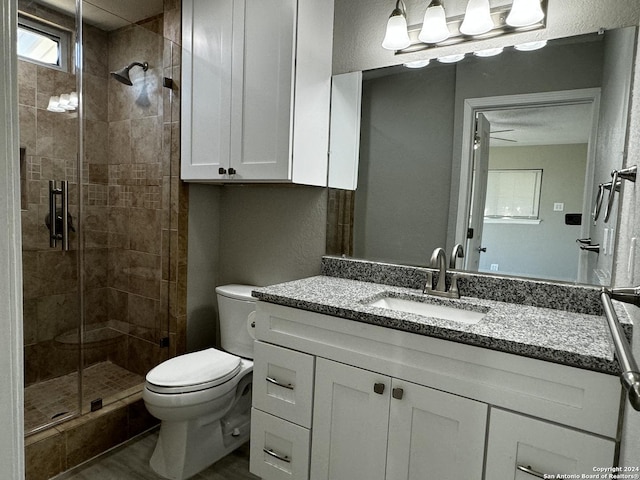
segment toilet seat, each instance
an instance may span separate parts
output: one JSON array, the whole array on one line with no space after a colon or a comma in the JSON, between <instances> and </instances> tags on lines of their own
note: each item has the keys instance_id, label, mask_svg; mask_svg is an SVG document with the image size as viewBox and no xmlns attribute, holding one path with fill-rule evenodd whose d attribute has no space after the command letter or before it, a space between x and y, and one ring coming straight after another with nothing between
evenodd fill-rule
<instances>
[{"instance_id":1,"label":"toilet seat","mask_svg":"<svg viewBox=\"0 0 640 480\"><path fill-rule=\"evenodd\" d=\"M220 385L234 378L241 371L241 358L223 351L212 348L178 356L162 363L151 370L146 377L146 388L153 392L164 394L175 394L193 392L209 389Z\"/></svg>"}]
</instances>

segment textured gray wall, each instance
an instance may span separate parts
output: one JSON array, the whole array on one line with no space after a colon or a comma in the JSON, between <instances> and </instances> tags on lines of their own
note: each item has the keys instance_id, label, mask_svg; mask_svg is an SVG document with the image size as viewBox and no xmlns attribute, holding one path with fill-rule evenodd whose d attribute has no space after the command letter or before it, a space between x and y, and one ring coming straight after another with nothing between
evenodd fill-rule
<instances>
[{"instance_id":1,"label":"textured gray wall","mask_svg":"<svg viewBox=\"0 0 640 480\"><path fill-rule=\"evenodd\" d=\"M427 69L413 70L405 69L404 73L367 80L363 84L360 157L357 189L355 195L354 257L416 265L426 265L434 248L445 245L449 207L450 161L452 149L455 66L435 65Z\"/></svg>"}]
</instances>

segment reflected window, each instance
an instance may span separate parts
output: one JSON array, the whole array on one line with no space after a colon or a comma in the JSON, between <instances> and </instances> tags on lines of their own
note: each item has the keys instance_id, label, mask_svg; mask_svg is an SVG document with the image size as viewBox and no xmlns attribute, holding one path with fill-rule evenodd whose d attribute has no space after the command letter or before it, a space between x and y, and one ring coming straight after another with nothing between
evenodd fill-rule
<instances>
[{"instance_id":1,"label":"reflected window","mask_svg":"<svg viewBox=\"0 0 640 480\"><path fill-rule=\"evenodd\" d=\"M520 170L488 170L485 210L485 218L524 219L534 220L539 218L539 209L542 175L542 169L524 169Z\"/></svg>"},{"instance_id":2,"label":"reflected window","mask_svg":"<svg viewBox=\"0 0 640 480\"><path fill-rule=\"evenodd\" d=\"M69 71L69 56L70 32L59 27L40 21L36 19L20 15L18 19L17 49L17 53L20 59L32 62L37 64L64 71Z\"/></svg>"}]
</instances>

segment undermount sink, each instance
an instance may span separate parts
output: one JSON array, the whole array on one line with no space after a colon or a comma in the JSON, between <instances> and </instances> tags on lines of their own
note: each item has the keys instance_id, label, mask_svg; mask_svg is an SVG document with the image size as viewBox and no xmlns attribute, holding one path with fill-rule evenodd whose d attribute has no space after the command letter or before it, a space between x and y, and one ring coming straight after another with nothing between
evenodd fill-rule
<instances>
[{"instance_id":1,"label":"undermount sink","mask_svg":"<svg viewBox=\"0 0 640 480\"><path fill-rule=\"evenodd\" d=\"M390 296L385 296L366 303L369 306L410 313L422 316L436 318L470 324L475 324L484 318L489 309L485 307L477 307L485 311L477 311L460 308L453 306L429 303Z\"/></svg>"}]
</instances>

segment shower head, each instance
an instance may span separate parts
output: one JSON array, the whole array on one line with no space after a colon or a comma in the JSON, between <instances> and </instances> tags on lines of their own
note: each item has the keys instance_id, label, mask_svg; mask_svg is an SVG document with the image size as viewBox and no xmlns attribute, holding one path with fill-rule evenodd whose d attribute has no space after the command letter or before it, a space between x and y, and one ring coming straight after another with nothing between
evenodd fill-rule
<instances>
[{"instance_id":1,"label":"shower head","mask_svg":"<svg viewBox=\"0 0 640 480\"><path fill-rule=\"evenodd\" d=\"M132 86L133 85L131 80L129 74L130 69L135 66L141 66L144 72L148 70L148 63L146 62L142 63L138 62L133 62L125 67L117 71L111 72L111 76L118 81L126 85Z\"/></svg>"}]
</instances>

